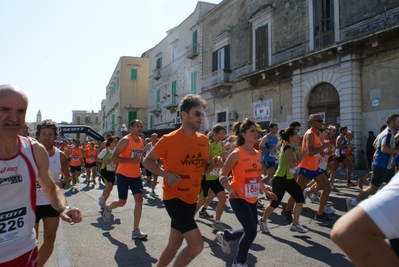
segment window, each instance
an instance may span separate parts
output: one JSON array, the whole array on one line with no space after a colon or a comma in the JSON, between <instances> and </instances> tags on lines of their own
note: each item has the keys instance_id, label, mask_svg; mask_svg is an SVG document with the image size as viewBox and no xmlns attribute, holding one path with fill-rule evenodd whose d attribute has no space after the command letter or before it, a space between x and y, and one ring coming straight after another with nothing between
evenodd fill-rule
<instances>
[{"instance_id":1,"label":"window","mask_svg":"<svg viewBox=\"0 0 399 267\"><path fill-rule=\"evenodd\" d=\"M137 80L137 69L131 69L131 73L130 78L132 80Z\"/></svg>"},{"instance_id":2,"label":"window","mask_svg":"<svg viewBox=\"0 0 399 267\"><path fill-rule=\"evenodd\" d=\"M192 94L196 94L197 92L197 71L193 71L191 74L191 92Z\"/></svg>"},{"instance_id":3,"label":"window","mask_svg":"<svg viewBox=\"0 0 399 267\"><path fill-rule=\"evenodd\" d=\"M127 125L126 123L128 129L129 129L131 121L137 119L137 111L128 111L128 120Z\"/></svg>"},{"instance_id":4,"label":"window","mask_svg":"<svg viewBox=\"0 0 399 267\"><path fill-rule=\"evenodd\" d=\"M212 53L212 72L219 70L228 69L230 69L230 45L227 45L223 47Z\"/></svg>"},{"instance_id":5,"label":"window","mask_svg":"<svg viewBox=\"0 0 399 267\"><path fill-rule=\"evenodd\" d=\"M268 38L268 24L256 28L255 33L255 63L256 69L260 69L264 68L269 65L268 64L268 49L269 45Z\"/></svg>"},{"instance_id":6,"label":"window","mask_svg":"<svg viewBox=\"0 0 399 267\"><path fill-rule=\"evenodd\" d=\"M158 69L162 68L162 57L161 57L157 59L156 62L156 69Z\"/></svg>"},{"instance_id":7,"label":"window","mask_svg":"<svg viewBox=\"0 0 399 267\"><path fill-rule=\"evenodd\" d=\"M95 123L99 123L99 119L97 115L95 118Z\"/></svg>"},{"instance_id":8,"label":"window","mask_svg":"<svg viewBox=\"0 0 399 267\"><path fill-rule=\"evenodd\" d=\"M221 113L217 113L217 123L222 122L226 122L227 120L227 112L219 112Z\"/></svg>"},{"instance_id":9,"label":"window","mask_svg":"<svg viewBox=\"0 0 399 267\"><path fill-rule=\"evenodd\" d=\"M176 81L173 81L171 85L171 104L176 104Z\"/></svg>"},{"instance_id":10,"label":"window","mask_svg":"<svg viewBox=\"0 0 399 267\"><path fill-rule=\"evenodd\" d=\"M78 126L81 122L80 119L80 116L78 116L76 117L77 121Z\"/></svg>"},{"instance_id":11,"label":"window","mask_svg":"<svg viewBox=\"0 0 399 267\"><path fill-rule=\"evenodd\" d=\"M117 76L116 83L116 89L119 89L119 85L120 79L119 81L119 76Z\"/></svg>"},{"instance_id":12,"label":"window","mask_svg":"<svg viewBox=\"0 0 399 267\"><path fill-rule=\"evenodd\" d=\"M156 93L156 108L157 110L160 109L160 105L161 93L159 88Z\"/></svg>"},{"instance_id":13,"label":"window","mask_svg":"<svg viewBox=\"0 0 399 267\"><path fill-rule=\"evenodd\" d=\"M91 124L91 120L89 116L86 116L85 119L85 124Z\"/></svg>"},{"instance_id":14,"label":"window","mask_svg":"<svg viewBox=\"0 0 399 267\"><path fill-rule=\"evenodd\" d=\"M198 52L197 35L197 30L195 30L194 32L193 30L192 37L192 42L193 48L192 46L193 51L191 52L196 53Z\"/></svg>"},{"instance_id":15,"label":"window","mask_svg":"<svg viewBox=\"0 0 399 267\"><path fill-rule=\"evenodd\" d=\"M334 42L334 20L333 22L334 14L334 0L313 0L313 5L314 39L314 47L317 48Z\"/></svg>"},{"instance_id":16,"label":"window","mask_svg":"<svg viewBox=\"0 0 399 267\"><path fill-rule=\"evenodd\" d=\"M178 55L176 54L178 54L177 45L175 45L174 47L173 45L172 57L172 61L175 61L176 60Z\"/></svg>"}]
</instances>

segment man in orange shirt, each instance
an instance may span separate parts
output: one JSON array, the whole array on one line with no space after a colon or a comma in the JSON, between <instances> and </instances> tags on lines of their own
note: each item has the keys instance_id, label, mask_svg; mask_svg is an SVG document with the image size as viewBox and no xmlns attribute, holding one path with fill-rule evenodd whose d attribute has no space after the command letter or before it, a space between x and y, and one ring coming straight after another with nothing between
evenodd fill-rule
<instances>
[{"instance_id":1,"label":"man in orange shirt","mask_svg":"<svg viewBox=\"0 0 399 267\"><path fill-rule=\"evenodd\" d=\"M143 188L142 181L140 176L141 172L140 168L140 164L144 147L144 141L140 136L142 129L142 122L139 120L131 120L130 127L131 133L123 137L116 146L111 161L118 163L116 173L117 181L118 197L119 199L114 201L104 209L103 218L105 222L109 222L111 214L113 209L124 206L127 201L128 191L129 187L135 199L134 218L134 222L132 234L132 239L145 239L148 235L140 231L139 224L141 218L143 199L142 192Z\"/></svg>"},{"instance_id":2,"label":"man in orange shirt","mask_svg":"<svg viewBox=\"0 0 399 267\"><path fill-rule=\"evenodd\" d=\"M178 254L173 266L186 266L203 250L203 239L194 219L197 198L201 188L201 181L204 173L211 171L210 164L211 161L216 165L221 163L221 157L216 157L211 160L209 158L209 141L207 137L197 131L200 127L205 117L206 101L198 95L189 94L185 96L180 105L180 114L182 121L182 126L178 129L168 134L163 135L143 161L144 166L154 174L164 177L163 187L163 197L165 208L171 218L171 226L168 244L163 251L157 265L158 267L167 266L174 258L184 239L186 240L187 246ZM163 169L156 163L159 158L163 159Z\"/></svg>"}]
</instances>

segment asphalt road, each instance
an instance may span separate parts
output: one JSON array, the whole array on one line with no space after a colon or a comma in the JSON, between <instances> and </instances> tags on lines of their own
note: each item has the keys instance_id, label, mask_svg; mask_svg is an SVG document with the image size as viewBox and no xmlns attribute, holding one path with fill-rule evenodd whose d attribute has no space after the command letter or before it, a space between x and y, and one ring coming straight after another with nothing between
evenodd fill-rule
<instances>
[{"instance_id":1,"label":"asphalt road","mask_svg":"<svg viewBox=\"0 0 399 267\"><path fill-rule=\"evenodd\" d=\"M140 229L148 234L148 241L131 240L131 233L133 225L133 218L134 198L129 195L127 204L123 207L114 210L111 222L105 223L102 218L101 211L98 205L98 198L101 194L103 187L88 187L83 183L85 179L81 179L78 192L67 188L64 192L70 206L75 206L81 208L84 218L80 224L72 225L61 221L53 253L46 266L55 267L89 267L134 266L155 266L160 255L168 240L170 220L164 208L161 200L145 193ZM309 201L304 206L300 222L303 226L309 229L309 233L303 234L289 231L289 226L280 214L281 206L270 216L268 223L270 234L264 234L259 231L257 236L249 252L248 261L248 266L354 266L347 257L330 239L331 224L324 224L313 220L318 205ZM231 266L237 247L237 240L232 246L232 253L228 255L224 254L216 241L215 231L211 229L212 221L200 218L196 215L197 223L204 238L204 248L201 254L191 262L190 266ZM341 191L330 195L329 202L336 211L337 217L342 216L346 211L345 199L358 194L359 188L346 188L345 177L337 175L338 181L336 185ZM233 228L240 226L227 201L226 208L221 221ZM108 202L117 199L117 190L115 185ZM155 191L161 196L162 192L161 186L162 178ZM209 213L214 214L215 201L209 209ZM39 233L39 246L42 241L42 224ZM367 171L356 171L361 177ZM283 200L284 207L288 197L287 193ZM259 215L263 214L263 209L258 209ZM267 205L268 201L263 198L263 204Z\"/></svg>"}]
</instances>

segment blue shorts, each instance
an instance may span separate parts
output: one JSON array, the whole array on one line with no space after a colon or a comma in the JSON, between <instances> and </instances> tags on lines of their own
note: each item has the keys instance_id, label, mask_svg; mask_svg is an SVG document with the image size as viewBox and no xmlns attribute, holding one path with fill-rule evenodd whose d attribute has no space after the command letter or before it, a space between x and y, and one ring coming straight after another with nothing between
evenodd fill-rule
<instances>
[{"instance_id":1,"label":"blue shorts","mask_svg":"<svg viewBox=\"0 0 399 267\"><path fill-rule=\"evenodd\" d=\"M302 175L306 178L310 180L312 180L317 177L323 173L323 170L319 168L315 171L313 171L303 168L298 168L298 172L297 170L298 175Z\"/></svg>"},{"instance_id":2,"label":"blue shorts","mask_svg":"<svg viewBox=\"0 0 399 267\"><path fill-rule=\"evenodd\" d=\"M272 167L275 168L276 164L276 162L274 161L264 161L264 163L267 169L272 168Z\"/></svg>"},{"instance_id":3,"label":"blue shorts","mask_svg":"<svg viewBox=\"0 0 399 267\"><path fill-rule=\"evenodd\" d=\"M142 194L143 187L142 180L140 177L133 178L127 177L121 174L116 174L117 180L117 187L119 200L120 199L126 200L127 198L129 186L133 195L134 195L138 193Z\"/></svg>"},{"instance_id":4,"label":"blue shorts","mask_svg":"<svg viewBox=\"0 0 399 267\"><path fill-rule=\"evenodd\" d=\"M399 156L397 156L393 158L393 163L394 161L395 166L399 166Z\"/></svg>"}]
</instances>

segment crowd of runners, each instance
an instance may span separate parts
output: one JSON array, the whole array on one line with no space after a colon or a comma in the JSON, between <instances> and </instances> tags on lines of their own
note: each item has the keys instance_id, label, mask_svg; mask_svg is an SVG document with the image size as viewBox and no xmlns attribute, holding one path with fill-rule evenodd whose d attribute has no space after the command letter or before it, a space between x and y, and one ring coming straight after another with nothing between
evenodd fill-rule
<instances>
[{"instance_id":1,"label":"crowd of runners","mask_svg":"<svg viewBox=\"0 0 399 267\"><path fill-rule=\"evenodd\" d=\"M355 218L364 216L359 210L358 204L378 226L385 225L378 233L382 239L390 239L393 248L399 235L398 226L392 226L380 217L383 211L375 212L369 196L376 194L383 185L385 189L378 192L379 199L386 199L381 194L392 192L390 184L397 187L399 177L393 182L389 183L399 166L399 114L390 114L377 137L370 131L366 150L370 174L359 178L354 173L354 155L353 133L344 126L323 125L323 117L319 114L310 114L307 126L295 121L283 130L274 122L270 123L268 131L249 118L234 124L227 136L227 130L222 124L217 124L204 134L198 132L205 117L206 103L199 95L186 95L180 106L182 127L159 138L155 132L147 138L142 133L142 122L134 119L130 124L130 133L122 137L107 135L104 142L74 140L71 145L66 138L63 142L56 142L58 134L56 123L43 122L37 125L35 138L27 137L27 128L24 117L4 114L13 110L1 98L0 113L4 122L0 134L13 136L18 143L42 144L49 157L48 168L52 176L51 180L44 183L39 179L35 183L36 192L34 232L37 238L39 223L43 219L43 243L36 253L31 246L13 258L0 256L0 266L6 266L12 261L28 260L39 266L43 266L52 253L60 216L66 221L80 222L81 216L79 209L67 207L66 200L54 200L54 194L61 199L58 192L67 186L72 190L79 190L79 186L90 188L102 185L103 191L98 200L105 224L111 221L113 210L126 204L130 188L135 202L131 239L147 239L148 235L139 229L143 203L144 186L149 186L149 196L162 199L166 210L171 219L169 240L158 261L157 266L167 266L174 260L174 266L186 266L203 250L203 239L196 222L197 218L211 220L216 239L225 254L231 253L230 243L238 240L238 249L232 266L247 266L247 254L258 232L257 224L262 233L269 233L267 219L280 204L286 191L291 196L280 213L289 224L288 230L304 234L309 231L298 222L306 199L320 204L314 215L315 220L333 224L337 218L333 207L327 203L330 194L340 190L334 185L336 171L341 171L346 177L346 187L358 186L360 190L357 197L346 201L348 209L358 213ZM354 220L349 213L334 226L332 238L356 264L362 265L362 260L349 245L348 236L355 236L345 227ZM227 199L242 227L230 230L222 219ZM18 88L11 86L2 86L0 94L16 98L24 105L26 97ZM0 150L0 167L9 168L15 161L13 156ZM258 209L264 205L260 199L262 193L270 201L264 209L262 217L258 217ZM155 191L159 176L163 177L162 186L163 192L161 197ZM213 215L207 209L216 196L217 204ZM118 198L114 200L108 199L116 183ZM393 211L387 218L388 222L399 216ZM14 124L19 131L15 134L7 128ZM31 233L22 230L15 232L20 235ZM184 239L186 247L178 253ZM19 242L11 238L4 243ZM397 207L388 206L388 213ZM388 251L386 257L392 260ZM1 212L8 211L2 207Z\"/></svg>"}]
</instances>

